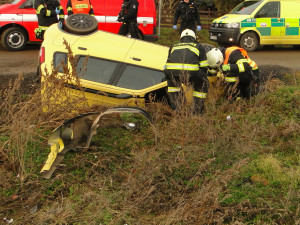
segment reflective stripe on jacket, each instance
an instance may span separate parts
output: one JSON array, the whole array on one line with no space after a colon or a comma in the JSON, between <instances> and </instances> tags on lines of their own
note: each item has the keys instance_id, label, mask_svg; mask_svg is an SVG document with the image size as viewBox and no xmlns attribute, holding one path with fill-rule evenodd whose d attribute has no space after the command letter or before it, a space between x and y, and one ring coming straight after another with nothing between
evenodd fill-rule
<instances>
[{"instance_id":1,"label":"reflective stripe on jacket","mask_svg":"<svg viewBox=\"0 0 300 225\"><path fill-rule=\"evenodd\" d=\"M166 69L169 70L179 70L198 71L199 69L199 64L200 66L199 58L200 52L198 48L196 43L190 43L182 42L184 43L179 43L174 45L171 50L166 65Z\"/></svg>"},{"instance_id":2,"label":"reflective stripe on jacket","mask_svg":"<svg viewBox=\"0 0 300 225\"><path fill-rule=\"evenodd\" d=\"M225 52L225 57L223 65L224 63L224 65L228 64L228 61L231 53L236 50L239 50L246 59L250 66L251 66L252 70L254 70L258 69L258 67L256 63L252 60L250 58L247 53L247 51L242 48L236 47L232 46L234 47L228 47ZM241 68L241 70L244 70L242 68ZM244 71L242 71L240 71L242 72Z\"/></svg>"}]
</instances>

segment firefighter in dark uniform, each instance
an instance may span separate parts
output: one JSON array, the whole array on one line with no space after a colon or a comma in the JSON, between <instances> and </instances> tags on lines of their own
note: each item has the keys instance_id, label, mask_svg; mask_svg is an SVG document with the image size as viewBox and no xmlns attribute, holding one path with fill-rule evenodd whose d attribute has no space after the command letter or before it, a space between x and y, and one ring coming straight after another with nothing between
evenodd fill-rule
<instances>
[{"instance_id":1,"label":"firefighter in dark uniform","mask_svg":"<svg viewBox=\"0 0 300 225\"><path fill-rule=\"evenodd\" d=\"M36 38L43 40L44 38L44 33L49 26L55 23L59 22L61 29L64 21L64 11L58 0L35 0L34 7L36 9L36 13L38 18L38 25L39 27L35 29ZM57 15L59 15L59 20L57 19Z\"/></svg>"},{"instance_id":2,"label":"firefighter in dark uniform","mask_svg":"<svg viewBox=\"0 0 300 225\"><path fill-rule=\"evenodd\" d=\"M243 48L232 46L232 47L216 49L216 47L207 53L208 64L215 64L212 62L220 61L220 59L223 63L219 68L221 69L224 75L226 85L225 92L227 100L232 101L237 100L241 98L247 98L258 93L259 77L259 70L257 64L252 60L250 58L247 53Z\"/></svg>"},{"instance_id":3,"label":"firefighter in dark uniform","mask_svg":"<svg viewBox=\"0 0 300 225\"><path fill-rule=\"evenodd\" d=\"M205 50L201 44L196 41L196 37L195 32L189 29L185 29L181 35L180 42L170 47L169 52L168 58L166 63L164 72L167 80L168 86L168 94L170 102L171 108L175 110L179 109L179 105L177 103L181 104L180 101L180 95L182 83L186 83L186 81L193 86L193 97L194 113L198 114L202 112L204 108L204 105L208 90L209 85L206 74L208 65Z\"/></svg>"},{"instance_id":4,"label":"firefighter in dark uniform","mask_svg":"<svg viewBox=\"0 0 300 225\"><path fill-rule=\"evenodd\" d=\"M196 32L196 28L197 28L197 31L200 31L201 29L200 15L197 7L193 0L181 0L178 5L174 15L173 28L177 30L177 22L180 16L181 23L180 26L180 32L181 32L186 29L190 29ZM196 23L197 23L197 27L196 27Z\"/></svg>"},{"instance_id":5,"label":"firefighter in dark uniform","mask_svg":"<svg viewBox=\"0 0 300 225\"><path fill-rule=\"evenodd\" d=\"M118 16L117 22L122 22L122 24L119 30L118 34L126 36L129 32L131 36L132 37L138 39L139 39L138 30L137 18L138 8L139 4L137 0L124 0L122 4L121 10Z\"/></svg>"},{"instance_id":6,"label":"firefighter in dark uniform","mask_svg":"<svg viewBox=\"0 0 300 225\"><path fill-rule=\"evenodd\" d=\"M73 14L81 13L88 14L92 16L94 16L94 12L93 7L90 1L91 0L68 0L67 4L67 8L68 16L69 16Z\"/></svg>"}]
</instances>

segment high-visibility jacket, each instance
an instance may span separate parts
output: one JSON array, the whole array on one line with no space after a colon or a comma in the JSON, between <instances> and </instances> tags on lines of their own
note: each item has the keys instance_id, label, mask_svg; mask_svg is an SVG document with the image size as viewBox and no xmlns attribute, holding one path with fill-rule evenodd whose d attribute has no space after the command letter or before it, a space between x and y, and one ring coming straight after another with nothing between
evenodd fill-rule
<instances>
[{"instance_id":1,"label":"high-visibility jacket","mask_svg":"<svg viewBox=\"0 0 300 225\"><path fill-rule=\"evenodd\" d=\"M231 53L236 50L239 50L242 54L247 60L247 61L251 67L253 71L254 70L258 69L258 67L256 63L252 60L250 58L248 55L246 50L245 49L233 46L234 47L228 47L225 52L225 57L223 65L224 63L224 65L228 64L228 61Z\"/></svg>"},{"instance_id":2,"label":"high-visibility jacket","mask_svg":"<svg viewBox=\"0 0 300 225\"><path fill-rule=\"evenodd\" d=\"M38 24L40 29L45 30L51 25L58 22L57 15L55 9L58 8L60 12L59 13L59 21L63 22L64 20L64 13L63 8L60 4L58 0L35 0L34 7L36 9L36 13L38 18Z\"/></svg>"},{"instance_id":3,"label":"high-visibility jacket","mask_svg":"<svg viewBox=\"0 0 300 225\"><path fill-rule=\"evenodd\" d=\"M238 78L247 79L251 79L252 77L253 72L250 70L254 71L258 69L258 67L256 63L252 60L250 58L245 50L241 48L233 46L226 49L225 54L223 65L228 65L230 60L230 71L228 71L225 75L225 81L230 82L237 82ZM232 53L236 51L237 49L240 53L239 55L235 55L231 58Z\"/></svg>"},{"instance_id":4,"label":"high-visibility jacket","mask_svg":"<svg viewBox=\"0 0 300 225\"><path fill-rule=\"evenodd\" d=\"M90 0L69 0L67 4L67 7L68 15L81 13L86 14L94 15L93 8L90 2Z\"/></svg>"},{"instance_id":5,"label":"high-visibility jacket","mask_svg":"<svg viewBox=\"0 0 300 225\"><path fill-rule=\"evenodd\" d=\"M198 43L192 42L183 42L176 44L170 48L167 62L165 66L165 69L170 72L173 71L172 75L180 74L180 71L184 70L187 71L198 71L205 68L206 71L208 64L206 59L205 52L204 48Z\"/></svg>"}]
</instances>

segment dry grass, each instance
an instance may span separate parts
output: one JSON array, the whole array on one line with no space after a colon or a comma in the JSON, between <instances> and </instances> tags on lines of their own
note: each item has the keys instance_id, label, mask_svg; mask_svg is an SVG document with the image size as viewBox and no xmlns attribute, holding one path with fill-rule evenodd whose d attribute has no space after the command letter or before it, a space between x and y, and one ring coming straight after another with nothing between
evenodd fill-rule
<instances>
[{"instance_id":1,"label":"dry grass","mask_svg":"<svg viewBox=\"0 0 300 225\"><path fill-rule=\"evenodd\" d=\"M45 180L39 175L39 171L49 152L46 141L50 131L64 120L80 113L95 110L105 110L101 107L88 108L83 97L76 99L70 97L64 86L64 82L75 82L80 87L79 79L66 68L66 78L58 77L57 71L48 71L45 81L36 92L25 97L19 92L20 80L16 81L6 93L5 98L0 107L1 116L0 151L0 190L1 194L0 215L7 218L13 218L17 224L182 224L299 224L299 153L299 137L296 133L299 129L299 91L294 89L299 86L299 75L295 74L289 86L283 81L272 78L265 83L262 93L248 101L242 101L231 104L212 95L206 106L206 112L200 116L192 115L189 104L184 104L181 113L175 113L162 103L151 103L147 109L153 117L160 137L160 142L158 146L148 143L141 133L131 133L105 123L94 139L89 150L81 152L68 152L64 161L65 165L59 168L50 180ZM267 180L266 186L250 181L254 174ZM40 93L41 89L45 90L43 105ZM43 112L43 107L51 110ZM229 114L232 120L226 119ZM278 196L272 196L275 191Z\"/></svg>"}]
</instances>

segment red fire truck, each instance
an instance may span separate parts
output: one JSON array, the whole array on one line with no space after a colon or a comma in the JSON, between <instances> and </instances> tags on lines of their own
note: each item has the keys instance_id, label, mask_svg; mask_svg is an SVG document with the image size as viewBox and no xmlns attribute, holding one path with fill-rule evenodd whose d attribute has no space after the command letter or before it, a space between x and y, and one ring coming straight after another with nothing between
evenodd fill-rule
<instances>
[{"instance_id":1,"label":"red fire truck","mask_svg":"<svg viewBox=\"0 0 300 225\"><path fill-rule=\"evenodd\" d=\"M0 7L0 33L2 46L6 49L12 51L16 51L24 49L28 42L41 42L37 38L36 40L34 30L38 27L37 16L33 4L34 0L13 0L11 3L2 5ZM98 22L98 29L114 33L118 33L121 23L117 21L118 14L121 8L122 2L124 0L91 0L94 9L95 17ZM156 30L156 12L154 0L140 0L137 20L139 25L139 33L142 39L151 41L157 39ZM66 6L68 0L61 0L60 2L66 14L67 13Z\"/></svg>"}]
</instances>

